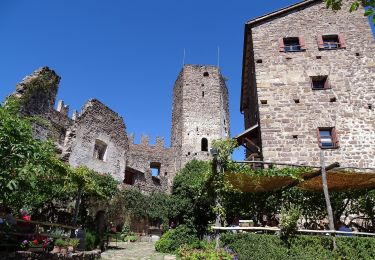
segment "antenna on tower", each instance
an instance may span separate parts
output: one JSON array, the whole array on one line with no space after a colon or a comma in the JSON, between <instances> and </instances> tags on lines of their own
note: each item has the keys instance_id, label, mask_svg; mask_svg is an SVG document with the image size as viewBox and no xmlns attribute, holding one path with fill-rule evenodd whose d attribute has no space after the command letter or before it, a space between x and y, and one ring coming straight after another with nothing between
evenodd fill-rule
<instances>
[{"instance_id":1,"label":"antenna on tower","mask_svg":"<svg viewBox=\"0 0 375 260\"><path fill-rule=\"evenodd\" d=\"M218 45L217 47L217 65L218 69L220 65L220 49Z\"/></svg>"},{"instance_id":2,"label":"antenna on tower","mask_svg":"<svg viewBox=\"0 0 375 260\"><path fill-rule=\"evenodd\" d=\"M183 56L182 67L183 67L185 63L185 60L186 52L184 47L183 52Z\"/></svg>"}]
</instances>

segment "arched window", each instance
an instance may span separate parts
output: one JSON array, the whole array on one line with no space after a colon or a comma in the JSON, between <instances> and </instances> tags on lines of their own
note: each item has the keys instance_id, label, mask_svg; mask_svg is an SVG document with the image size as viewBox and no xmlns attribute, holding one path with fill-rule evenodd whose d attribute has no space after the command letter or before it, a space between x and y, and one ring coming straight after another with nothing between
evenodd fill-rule
<instances>
[{"instance_id":1,"label":"arched window","mask_svg":"<svg viewBox=\"0 0 375 260\"><path fill-rule=\"evenodd\" d=\"M208 151L208 140L206 138L202 138L201 141L201 151Z\"/></svg>"}]
</instances>

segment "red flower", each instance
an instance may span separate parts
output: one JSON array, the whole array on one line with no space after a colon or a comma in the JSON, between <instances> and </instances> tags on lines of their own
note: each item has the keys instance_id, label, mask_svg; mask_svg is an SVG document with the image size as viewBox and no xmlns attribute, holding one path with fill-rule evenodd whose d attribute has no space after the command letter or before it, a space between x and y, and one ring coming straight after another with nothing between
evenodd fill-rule
<instances>
[{"instance_id":1,"label":"red flower","mask_svg":"<svg viewBox=\"0 0 375 260\"><path fill-rule=\"evenodd\" d=\"M33 244L36 245L38 245L38 240L36 238L34 241L33 239Z\"/></svg>"}]
</instances>

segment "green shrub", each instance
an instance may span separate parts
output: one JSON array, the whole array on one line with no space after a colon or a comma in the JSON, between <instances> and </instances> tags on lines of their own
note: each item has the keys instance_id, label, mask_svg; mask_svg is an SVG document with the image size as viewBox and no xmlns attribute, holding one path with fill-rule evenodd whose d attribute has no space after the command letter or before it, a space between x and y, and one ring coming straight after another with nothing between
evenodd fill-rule
<instances>
[{"instance_id":1,"label":"green shrub","mask_svg":"<svg viewBox=\"0 0 375 260\"><path fill-rule=\"evenodd\" d=\"M94 232L86 231L85 234L85 244L86 250L90 251L94 249L95 249L98 244L98 240L96 234Z\"/></svg>"},{"instance_id":2,"label":"green shrub","mask_svg":"<svg viewBox=\"0 0 375 260\"><path fill-rule=\"evenodd\" d=\"M179 250L179 257L184 260L218 260L216 259L225 260L232 260L234 256L229 253L228 253L223 249L214 250L216 249L194 249L182 247Z\"/></svg>"},{"instance_id":3,"label":"green shrub","mask_svg":"<svg viewBox=\"0 0 375 260\"><path fill-rule=\"evenodd\" d=\"M155 245L156 251L164 253L176 253L180 246L181 246L186 244L195 247L199 247L199 240L194 230L183 225L179 225L176 229L171 229L167 231L167 232L163 234L159 241L157 241Z\"/></svg>"},{"instance_id":4,"label":"green shrub","mask_svg":"<svg viewBox=\"0 0 375 260\"><path fill-rule=\"evenodd\" d=\"M248 234L232 234L228 233L221 236L221 243L233 250L238 254L239 259L244 259L248 260L255 259L276 259L281 260L286 259L291 260L304 259L308 260L344 259L375 259L375 241L373 238L357 237L336 237L337 250L333 250L333 244L332 237L324 236L313 236L299 235L291 237L286 241L276 235Z\"/></svg>"}]
</instances>

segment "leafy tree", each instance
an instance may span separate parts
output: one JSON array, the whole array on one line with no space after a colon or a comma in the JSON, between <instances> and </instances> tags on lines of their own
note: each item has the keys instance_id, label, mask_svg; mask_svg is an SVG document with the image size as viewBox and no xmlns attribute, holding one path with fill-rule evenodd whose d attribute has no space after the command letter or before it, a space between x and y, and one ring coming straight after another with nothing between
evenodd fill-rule
<instances>
[{"instance_id":1,"label":"leafy tree","mask_svg":"<svg viewBox=\"0 0 375 260\"><path fill-rule=\"evenodd\" d=\"M365 11L364 15L369 17L371 18L373 23L375 24L375 0L349 0L345 1L351 3L349 11L351 11L349 12L357 11L360 6L364 7ZM323 0L326 4L327 8L329 8L336 11L341 9L343 5L344 0Z\"/></svg>"},{"instance_id":2,"label":"leafy tree","mask_svg":"<svg viewBox=\"0 0 375 260\"><path fill-rule=\"evenodd\" d=\"M69 167L60 161L59 161L54 152L54 146L52 142L48 141L45 142L34 139L32 130L30 120L21 116L18 112L19 107L16 101L10 99L3 107L0 107L0 203L9 206L15 211L19 210L22 207L27 207L32 210L40 206L49 200L52 200L56 194L61 192L61 187L65 179L69 172Z\"/></svg>"},{"instance_id":3,"label":"leafy tree","mask_svg":"<svg viewBox=\"0 0 375 260\"><path fill-rule=\"evenodd\" d=\"M214 219L213 209L214 203L214 198L209 185L209 180L211 176L211 167L210 163L196 160L193 160L188 163L185 166L176 176L173 183L172 196L181 203L181 204L177 211L176 220L181 224L185 224L197 230L199 235L203 235L207 229L208 222Z\"/></svg>"}]
</instances>

